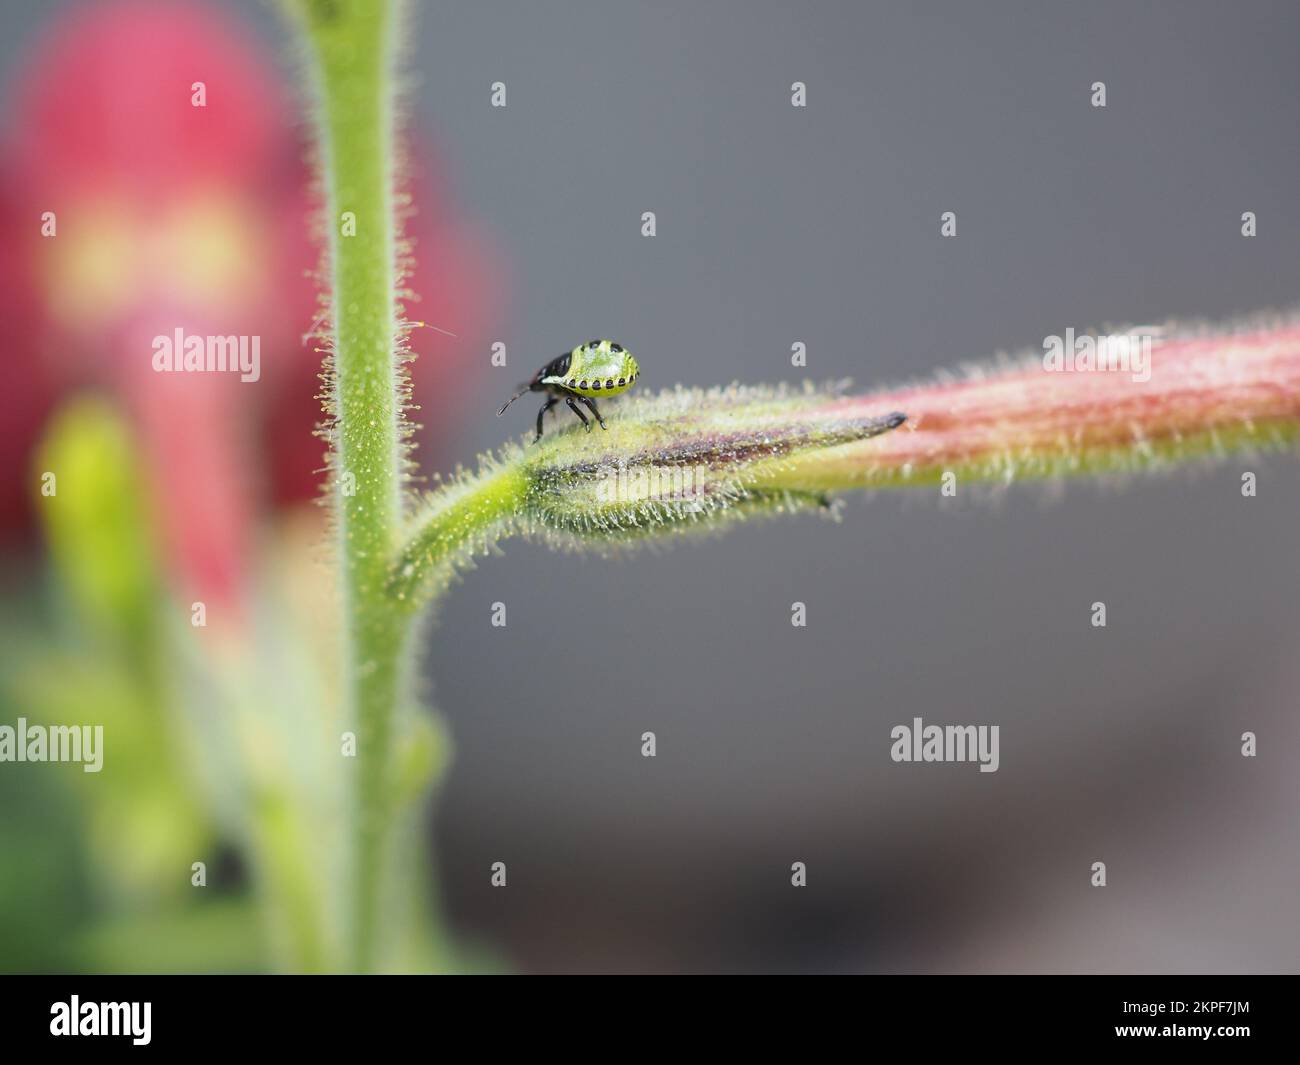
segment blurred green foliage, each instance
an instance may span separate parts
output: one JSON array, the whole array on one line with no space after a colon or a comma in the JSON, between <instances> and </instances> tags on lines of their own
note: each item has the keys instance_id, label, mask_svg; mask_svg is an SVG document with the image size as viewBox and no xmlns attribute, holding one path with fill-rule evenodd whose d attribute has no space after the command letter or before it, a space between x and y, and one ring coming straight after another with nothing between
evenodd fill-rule
<instances>
[{"instance_id":1,"label":"blurred green foliage","mask_svg":"<svg viewBox=\"0 0 1300 1065\"><path fill-rule=\"evenodd\" d=\"M8 763L0 768L0 800L8 814L0 823L0 925L4 930L0 966L11 971L136 968L148 957L164 968L183 968L185 929L201 940L212 923L211 902L221 891L197 899L189 881L192 863L216 852L214 825L189 780L174 713L175 685L163 639L162 613L168 608L140 460L124 419L101 399L72 399L53 419L36 457L36 484L48 486L38 499L50 564L40 577L31 571L6 601L0 698L6 724L23 717L34 724L103 726L104 756L101 772L87 774L78 764ZM222 932L224 965L253 968L260 962L257 938L247 933L253 914L247 903L222 899L220 912L243 933ZM128 951L105 948L123 922L141 926Z\"/></svg>"},{"instance_id":2,"label":"blurred green foliage","mask_svg":"<svg viewBox=\"0 0 1300 1065\"><path fill-rule=\"evenodd\" d=\"M52 472L54 491L39 498L49 564L29 567L0 600L0 723L103 726L103 768L94 774L73 763L3 763L0 769L0 969L11 971L329 971L342 965L347 849L345 790L350 761L344 757L339 650L330 566L319 554L320 522L268 521L259 558L249 559L251 598L238 625L196 628L170 582L159 544L145 464L123 415L102 399L81 397L58 411L37 454L34 484ZM395 964L406 969L446 968L450 957L429 909L419 800L448 753L447 737L423 714L397 755L395 788L408 812L410 868L387 916L403 946ZM205 885L191 883L196 861L205 865Z\"/></svg>"}]
</instances>

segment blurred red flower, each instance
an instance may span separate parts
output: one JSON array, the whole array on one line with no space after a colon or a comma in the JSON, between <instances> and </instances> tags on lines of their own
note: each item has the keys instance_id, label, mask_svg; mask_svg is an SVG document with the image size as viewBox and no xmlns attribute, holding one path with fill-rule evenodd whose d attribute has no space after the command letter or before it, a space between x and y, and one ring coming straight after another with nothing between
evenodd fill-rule
<instances>
[{"instance_id":1,"label":"blurred red flower","mask_svg":"<svg viewBox=\"0 0 1300 1065\"><path fill-rule=\"evenodd\" d=\"M169 559L182 594L237 603L261 505L309 498L318 491L323 445L311 432L320 419L317 342L303 339L319 313L315 281L321 250L307 235L314 230L306 149L275 68L253 38L225 14L191 2L116 0L72 10L33 51L12 95L11 133L0 146L0 222L7 237L0 258L0 315L5 319L9 388L0 394L0 458L8 471L25 471L44 420L61 395L74 388L99 387L115 396L136 425L156 494ZM424 298L408 312L456 335L424 329L413 338L415 398L424 423L446 428L433 392L421 383L448 365L470 366L469 348L481 346L488 267L482 243L417 176L412 190L418 211L407 224L418 264L408 286ZM153 339L181 329L189 336L260 336L261 379L247 384L231 373L158 373L153 368ZM30 520L31 478L7 477L0 500L0 530L12 533ZM425 150L417 153L425 177L436 168Z\"/></svg>"}]
</instances>

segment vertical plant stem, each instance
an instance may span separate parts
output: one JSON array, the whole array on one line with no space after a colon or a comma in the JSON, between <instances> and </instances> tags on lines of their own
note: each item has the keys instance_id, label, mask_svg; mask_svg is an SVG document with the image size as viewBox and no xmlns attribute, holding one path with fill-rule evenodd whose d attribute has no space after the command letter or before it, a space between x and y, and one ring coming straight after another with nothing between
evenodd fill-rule
<instances>
[{"instance_id":1,"label":"vertical plant stem","mask_svg":"<svg viewBox=\"0 0 1300 1065\"><path fill-rule=\"evenodd\" d=\"M393 196L393 106L389 65L396 6L388 0L301 0L293 7L304 27L319 87L318 121L328 210L333 335L333 473L346 614L348 689L352 728L358 738L352 783L348 951L352 970L371 971L382 958L378 918L389 890L394 802L392 783L397 710L406 684L408 621L386 601L385 580L402 515L401 373L395 348L398 334ZM355 217L355 234L341 236L345 211Z\"/></svg>"}]
</instances>

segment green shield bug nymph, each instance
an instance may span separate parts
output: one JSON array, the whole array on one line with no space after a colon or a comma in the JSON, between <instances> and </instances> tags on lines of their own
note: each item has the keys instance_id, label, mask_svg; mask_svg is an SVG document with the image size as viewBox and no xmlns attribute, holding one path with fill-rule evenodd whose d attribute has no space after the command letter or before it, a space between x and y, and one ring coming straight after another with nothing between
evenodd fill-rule
<instances>
[{"instance_id":1,"label":"green shield bug nymph","mask_svg":"<svg viewBox=\"0 0 1300 1065\"><path fill-rule=\"evenodd\" d=\"M618 343L606 339L589 341L559 356L541 368L498 412L499 417L517 399L527 392L543 392L548 396L537 416L537 440L542 436L544 415L563 399L590 433L591 423L579 407L579 402L589 409L604 430L607 426L595 403L595 398L626 392L640 375L636 359Z\"/></svg>"}]
</instances>

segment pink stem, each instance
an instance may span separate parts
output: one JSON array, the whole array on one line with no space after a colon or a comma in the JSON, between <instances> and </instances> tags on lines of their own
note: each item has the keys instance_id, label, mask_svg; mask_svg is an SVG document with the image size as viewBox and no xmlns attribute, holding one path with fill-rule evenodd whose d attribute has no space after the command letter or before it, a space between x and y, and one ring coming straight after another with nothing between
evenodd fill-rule
<instances>
[{"instance_id":1,"label":"pink stem","mask_svg":"<svg viewBox=\"0 0 1300 1065\"><path fill-rule=\"evenodd\" d=\"M1153 337L1148 381L1135 380L1133 374L1116 370L1066 372L1046 370L1041 357L1006 368L973 373L966 379L933 383L834 401L824 412L836 416L898 410L908 415L904 428L844 449L857 478L883 482L936 478L942 471L961 469L989 478L1135 468L1161 460L1240 447L1278 446L1300 433L1300 322L1289 318L1280 324Z\"/></svg>"}]
</instances>

